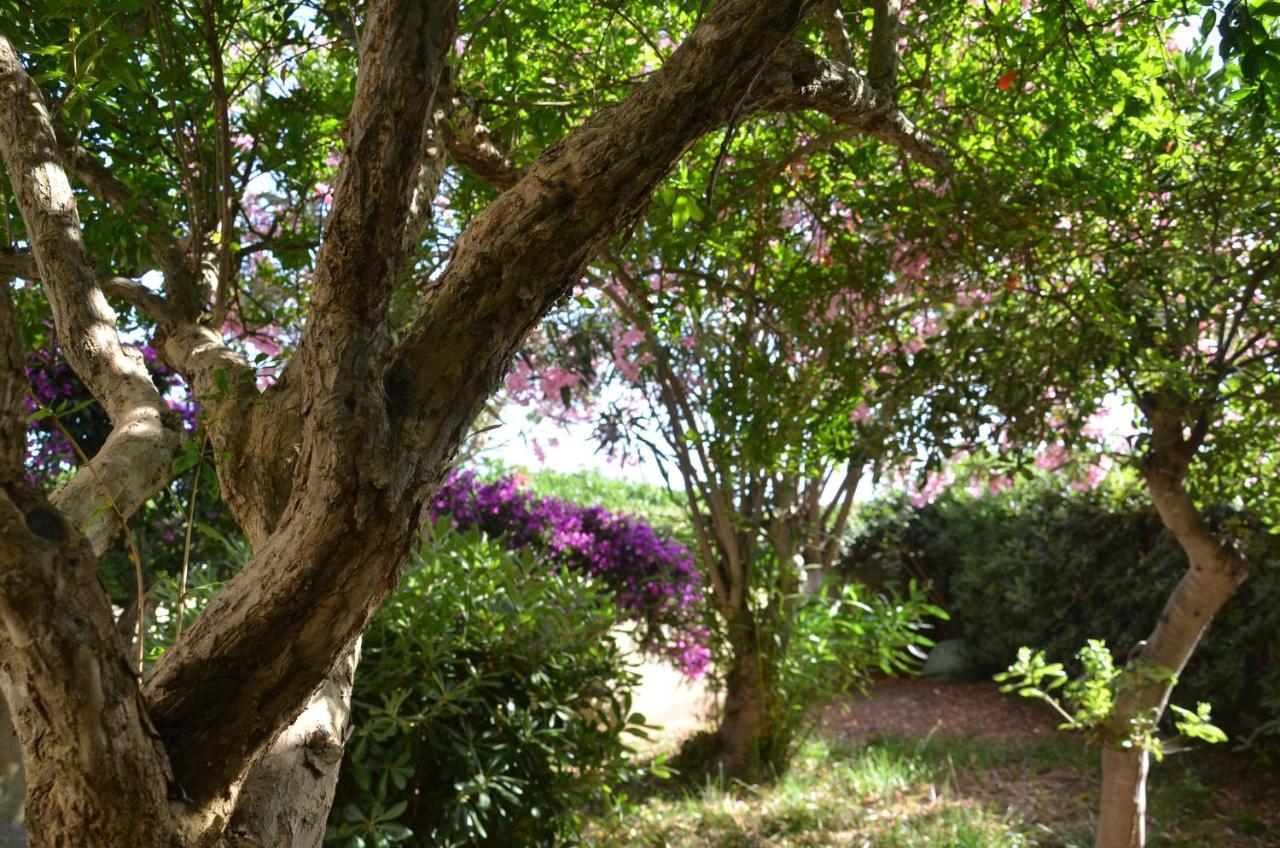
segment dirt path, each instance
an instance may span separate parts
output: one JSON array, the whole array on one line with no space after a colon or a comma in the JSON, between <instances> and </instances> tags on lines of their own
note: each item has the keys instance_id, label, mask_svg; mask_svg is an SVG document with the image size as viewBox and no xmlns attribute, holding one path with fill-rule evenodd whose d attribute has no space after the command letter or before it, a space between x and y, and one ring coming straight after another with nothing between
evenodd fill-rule
<instances>
[{"instance_id":1,"label":"dirt path","mask_svg":"<svg viewBox=\"0 0 1280 848\"><path fill-rule=\"evenodd\" d=\"M1055 718L1045 706L1017 696L1000 693L996 684L989 682L957 683L938 683L918 678L892 678L878 681L866 696L853 698L826 710L824 718L829 729L842 738L858 740L879 734L901 736L922 737L931 733L952 736L973 735L1009 738L1037 736L1055 731Z\"/></svg>"}]
</instances>

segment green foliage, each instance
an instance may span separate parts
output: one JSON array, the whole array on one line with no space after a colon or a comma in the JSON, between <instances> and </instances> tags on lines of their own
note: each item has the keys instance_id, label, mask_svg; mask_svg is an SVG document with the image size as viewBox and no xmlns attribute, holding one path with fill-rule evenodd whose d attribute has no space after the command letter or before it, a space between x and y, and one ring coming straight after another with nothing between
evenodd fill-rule
<instances>
[{"instance_id":1,"label":"green foliage","mask_svg":"<svg viewBox=\"0 0 1280 848\"><path fill-rule=\"evenodd\" d=\"M773 737L764 746L765 763L779 773L785 771L798 746L807 739L819 715L816 709L854 691L863 691L876 673L890 675L915 673L932 642L925 634L931 618L946 619L947 613L929 603L917 583L910 581L902 593L876 594L854 584L824 586L819 594L796 602L788 626L771 628L774 685L766 693L774 720L772 724Z\"/></svg>"},{"instance_id":2,"label":"green foliage","mask_svg":"<svg viewBox=\"0 0 1280 848\"><path fill-rule=\"evenodd\" d=\"M1009 491L977 497L953 487L932 504L915 510L902 498L890 498L865 506L842 567L852 577L885 581L912 577L928 579L954 618L953 629L972 643L981 661L992 670L1006 667L1024 644L1043 650L1049 663L1064 663L1064 673L1077 674L1083 667L1075 650L1096 637L1124 652L1148 635L1174 585L1186 568L1185 554L1166 532L1138 486L1115 478L1094 491L1077 491L1044 478L1022 482ZM1232 729L1244 733L1280 716L1280 642L1280 538L1264 532L1247 513L1215 508L1209 512L1215 526L1239 540L1251 562L1252 574L1218 616L1179 681L1179 692L1189 700L1211 701Z\"/></svg>"},{"instance_id":3,"label":"green foliage","mask_svg":"<svg viewBox=\"0 0 1280 848\"><path fill-rule=\"evenodd\" d=\"M526 558L484 538L478 531L460 535L442 523L415 557L402 584L381 607L366 634L353 702L354 727L327 836L328 843L345 846L511 846L556 844L573 836L586 809L605 802L631 771L626 737L644 732L643 719L630 711L630 692L636 680L612 634L619 618L609 598L598 587L574 572L544 573Z\"/></svg>"},{"instance_id":4,"label":"green foliage","mask_svg":"<svg viewBox=\"0 0 1280 848\"><path fill-rule=\"evenodd\" d=\"M1103 741L1125 748L1137 748L1148 751L1158 760L1162 758L1165 744L1157 732L1157 722L1150 717L1140 715L1128 720L1123 736L1117 737L1110 726L1115 720L1113 713L1122 688L1152 677L1168 680L1174 676L1166 669L1140 666L1127 672L1116 667L1110 651L1103 640L1090 640L1075 656L1083 672L1076 678L1069 677L1062 664L1047 662L1043 651L1020 647L1016 662L994 678L1002 684L1001 690L1044 701L1065 719L1059 729L1084 731ZM1212 743L1226 742L1227 735L1210 721L1210 704L1201 701L1194 712L1171 704L1170 710L1174 717L1174 727L1185 737Z\"/></svg>"}]
</instances>

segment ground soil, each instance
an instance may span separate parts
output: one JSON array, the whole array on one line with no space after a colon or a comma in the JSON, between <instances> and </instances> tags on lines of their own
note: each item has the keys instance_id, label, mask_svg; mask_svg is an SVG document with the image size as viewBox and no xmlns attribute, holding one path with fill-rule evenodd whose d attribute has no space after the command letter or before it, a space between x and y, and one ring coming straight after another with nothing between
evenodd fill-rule
<instances>
[{"instance_id":1,"label":"ground soil","mask_svg":"<svg viewBox=\"0 0 1280 848\"><path fill-rule=\"evenodd\" d=\"M987 682L957 683L938 683L920 678L892 678L877 682L867 696L852 699L829 708L824 715L825 724L832 733L848 740L860 740L877 735L922 737L932 733L950 736L989 735L1007 739L1037 736L1055 732L1054 716L1044 705L1019 697L1000 693L994 684Z\"/></svg>"}]
</instances>

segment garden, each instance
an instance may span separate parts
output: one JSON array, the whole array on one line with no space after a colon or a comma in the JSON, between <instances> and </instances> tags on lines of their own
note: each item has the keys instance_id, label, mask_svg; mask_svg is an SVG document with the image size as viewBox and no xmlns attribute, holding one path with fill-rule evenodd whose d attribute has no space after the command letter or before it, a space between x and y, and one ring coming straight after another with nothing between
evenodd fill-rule
<instances>
[{"instance_id":1,"label":"garden","mask_svg":"<svg viewBox=\"0 0 1280 848\"><path fill-rule=\"evenodd\" d=\"M1263 0L987 0L661 0L0 0L0 848L426 848L639 848L1280 846L1280 835L1280 200L1280 3Z\"/></svg>"}]
</instances>

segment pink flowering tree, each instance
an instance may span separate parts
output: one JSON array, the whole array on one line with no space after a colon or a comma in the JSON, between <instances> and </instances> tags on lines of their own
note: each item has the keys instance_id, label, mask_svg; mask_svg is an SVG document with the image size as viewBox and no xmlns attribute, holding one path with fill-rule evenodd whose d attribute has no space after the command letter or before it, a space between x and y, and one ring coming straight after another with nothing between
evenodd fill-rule
<instances>
[{"instance_id":1,"label":"pink flowering tree","mask_svg":"<svg viewBox=\"0 0 1280 848\"><path fill-rule=\"evenodd\" d=\"M726 700L713 741L712 764L730 775L751 776L786 765L805 710L858 677L861 658L847 655L824 691L794 688L794 638L808 571L819 577L837 558L861 477L897 451L878 423L887 410L911 406L898 387L945 323L988 301L984 293L931 277L928 245L937 235L894 220L893 207L903 193L940 191L942 179L905 167L872 185L860 180L817 180L815 168L802 160L776 166L769 152L792 128L763 128L744 137L720 177L716 211L680 181L658 192L655 213L685 227L677 238L641 227L626 245L613 250L581 281L572 304L543 324L520 353L507 379L508 396L539 418L577 424L592 422L601 447L620 461L645 455L669 475L688 501L698 557L706 575L710 606L724 648L720 661ZM866 169L878 154L837 147L837 137L800 137L798 148L842 162L842 170ZM760 191L760 172L770 173L781 191Z\"/></svg>"}]
</instances>

